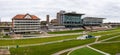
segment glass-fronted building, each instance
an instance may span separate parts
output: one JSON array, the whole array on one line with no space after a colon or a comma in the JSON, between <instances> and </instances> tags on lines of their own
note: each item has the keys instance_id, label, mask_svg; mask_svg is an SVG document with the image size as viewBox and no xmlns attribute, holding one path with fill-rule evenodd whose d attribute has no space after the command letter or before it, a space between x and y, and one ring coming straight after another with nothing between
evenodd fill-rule
<instances>
[{"instance_id":1,"label":"glass-fronted building","mask_svg":"<svg viewBox=\"0 0 120 55\"><path fill-rule=\"evenodd\" d=\"M65 13L62 12L58 14L61 16L58 17L58 21L60 25L63 25L68 28L79 27L83 24L81 17L81 16L85 14L79 14L75 12L67 13L63 12ZM62 13L62 14L61 15L61 13ZM57 16L58 16L58 15L57 14Z\"/></svg>"},{"instance_id":2,"label":"glass-fronted building","mask_svg":"<svg viewBox=\"0 0 120 55\"><path fill-rule=\"evenodd\" d=\"M96 25L98 26L102 24L103 24L103 19L106 19L104 18L92 17L86 17L82 19L84 20L83 21L84 25L89 26L90 25L95 26L93 25L97 26Z\"/></svg>"}]
</instances>

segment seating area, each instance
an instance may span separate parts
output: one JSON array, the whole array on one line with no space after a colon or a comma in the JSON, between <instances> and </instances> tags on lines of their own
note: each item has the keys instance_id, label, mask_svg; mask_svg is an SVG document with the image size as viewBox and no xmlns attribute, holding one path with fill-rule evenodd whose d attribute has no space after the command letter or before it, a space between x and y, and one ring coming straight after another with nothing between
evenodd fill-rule
<instances>
[{"instance_id":1,"label":"seating area","mask_svg":"<svg viewBox=\"0 0 120 55\"><path fill-rule=\"evenodd\" d=\"M86 30L107 30L109 28L97 26L85 26Z\"/></svg>"}]
</instances>

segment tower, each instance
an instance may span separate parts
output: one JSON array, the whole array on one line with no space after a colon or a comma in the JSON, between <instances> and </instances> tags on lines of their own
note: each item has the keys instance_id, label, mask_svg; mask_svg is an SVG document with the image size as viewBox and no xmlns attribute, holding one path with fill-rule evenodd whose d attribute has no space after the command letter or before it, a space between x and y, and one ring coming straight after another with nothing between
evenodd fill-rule
<instances>
[{"instance_id":1,"label":"tower","mask_svg":"<svg viewBox=\"0 0 120 55\"><path fill-rule=\"evenodd\" d=\"M49 21L49 15L46 15L46 21L48 25L50 24Z\"/></svg>"}]
</instances>

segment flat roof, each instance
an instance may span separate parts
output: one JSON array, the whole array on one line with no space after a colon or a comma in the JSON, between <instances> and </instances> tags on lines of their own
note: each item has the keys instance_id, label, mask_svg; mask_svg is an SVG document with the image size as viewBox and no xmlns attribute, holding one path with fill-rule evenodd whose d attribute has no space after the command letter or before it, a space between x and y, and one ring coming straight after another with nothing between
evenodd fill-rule
<instances>
[{"instance_id":1,"label":"flat roof","mask_svg":"<svg viewBox=\"0 0 120 55\"><path fill-rule=\"evenodd\" d=\"M86 14L74 13L66 13L63 15L84 15Z\"/></svg>"},{"instance_id":2,"label":"flat roof","mask_svg":"<svg viewBox=\"0 0 120 55\"><path fill-rule=\"evenodd\" d=\"M86 17L82 19L105 19L107 18L103 18L95 17Z\"/></svg>"}]
</instances>

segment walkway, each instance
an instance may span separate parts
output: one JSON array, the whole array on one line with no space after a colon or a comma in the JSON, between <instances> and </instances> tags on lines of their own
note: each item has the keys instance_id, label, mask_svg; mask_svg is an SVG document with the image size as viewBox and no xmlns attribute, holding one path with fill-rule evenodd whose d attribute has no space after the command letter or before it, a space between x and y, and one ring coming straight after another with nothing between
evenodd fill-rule
<instances>
[{"instance_id":1,"label":"walkway","mask_svg":"<svg viewBox=\"0 0 120 55\"><path fill-rule=\"evenodd\" d=\"M73 40L75 38L71 39L68 39L56 41L49 42L43 43L31 44L23 45L19 45L19 47L23 47L32 46L40 45L51 44L65 41ZM72 48L71 48L57 52L57 53L51 55L58 55L62 53L76 49L85 47L86 45L90 45L99 43L101 42L95 42L93 43L92 43L80 46ZM46 36L34 37L35 38L44 38L49 37L62 36L69 35L82 34L82 32L78 33L74 33L62 34L55 34L57 35L53 34L48 35L50 36ZM109 38L101 41L105 41L111 39L113 38ZM12 46L8 46L11 47L16 47L16 45L10 45ZM0 46L1 47L9 47L7 46ZM21 38L24 39L30 39L28 38ZM32 36L31 38L33 38Z\"/></svg>"},{"instance_id":2,"label":"walkway","mask_svg":"<svg viewBox=\"0 0 120 55\"><path fill-rule=\"evenodd\" d=\"M20 45L18 46L21 47L25 47L32 46L43 45L56 43L61 42L73 40L76 38L72 38L70 39L61 40L49 42L42 43L32 44ZM16 45L9 45L11 46L0 46L2 48L7 48L10 47L9 48L13 47L16 48Z\"/></svg>"},{"instance_id":3,"label":"walkway","mask_svg":"<svg viewBox=\"0 0 120 55\"><path fill-rule=\"evenodd\" d=\"M93 50L103 54L106 55L110 55L110 54L99 50L94 48L87 45L87 47Z\"/></svg>"},{"instance_id":4,"label":"walkway","mask_svg":"<svg viewBox=\"0 0 120 55\"><path fill-rule=\"evenodd\" d=\"M109 42L100 42L103 43L119 43L120 41L111 41Z\"/></svg>"},{"instance_id":5,"label":"walkway","mask_svg":"<svg viewBox=\"0 0 120 55\"><path fill-rule=\"evenodd\" d=\"M80 46L67 49L57 52L51 55L59 55L66 52L73 50L79 49L87 46L87 45L91 45L101 43L102 41L106 41L111 39L119 37L120 35L118 36L117 36L109 38L96 42L95 42L88 44ZM112 35L111 33L110 35ZM107 35L108 35L108 34L107 33Z\"/></svg>"},{"instance_id":6,"label":"walkway","mask_svg":"<svg viewBox=\"0 0 120 55\"><path fill-rule=\"evenodd\" d=\"M43 36L33 37L29 37L19 38L22 39L27 39L38 38L42 38L53 37L60 36L73 35L77 35L78 34L79 35L83 33L81 32L77 33L73 33L63 34L50 34ZM14 38L13 39L9 38L0 38L0 40L13 40Z\"/></svg>"}]
</instances>

